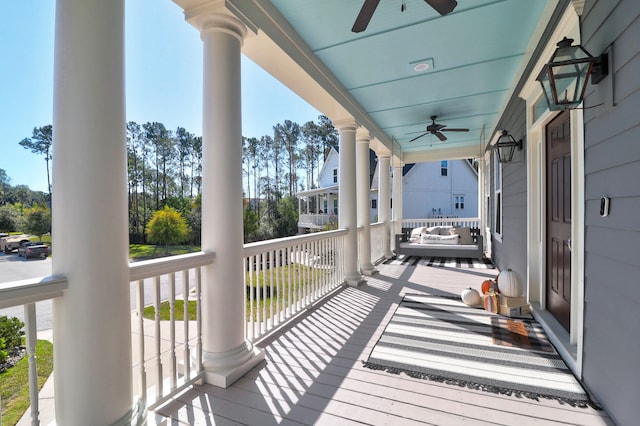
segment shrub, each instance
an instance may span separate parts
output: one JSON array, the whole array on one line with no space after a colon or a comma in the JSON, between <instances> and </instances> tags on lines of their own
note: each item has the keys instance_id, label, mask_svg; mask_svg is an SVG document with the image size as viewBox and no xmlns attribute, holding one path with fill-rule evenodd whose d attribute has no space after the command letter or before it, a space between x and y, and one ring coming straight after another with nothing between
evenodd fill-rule
<instances>
[{"instance_id":1,"label":"shrub","mask_svg":"<svg viewBox=\"0 0 640 426\"><path fill-rule=\"evenodd\" d=\"M4 348L10 349L16 347L21 346L22 342L22 336L24 335L24 331L21 329L24 327L24 323L17 318L13 317L9 318L6 316L0 316L0 339L4 339L5 344ZM2 349L1 345L0 349Z\"/></svg>"},{"instance_id":2,"label":"shrub","mask_svg":"<svg viewBox=\"0 0 640 426\"><path fill-rule=\"evenodd\" d=\"M3 350L6 348L5 339L4 339L0 337L0 364L5 362L6 359L8 354L7 351Z\"/></svg>"}]
</instances>

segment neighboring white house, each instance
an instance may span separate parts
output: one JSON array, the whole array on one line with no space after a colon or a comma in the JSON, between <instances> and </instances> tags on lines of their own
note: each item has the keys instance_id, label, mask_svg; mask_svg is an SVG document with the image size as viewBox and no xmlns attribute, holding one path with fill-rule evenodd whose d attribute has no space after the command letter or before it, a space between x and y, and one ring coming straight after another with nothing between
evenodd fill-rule
<instances>
[{"instance_id":1,"label":"neighboring white house","mask_svg":"<svg viewBox=\"0 0 640 426\"><path fill-rule=\"evenodd\" d=\"M419 163L405 166L403 170L403 218L407 219L420 218L449 217L478 217L478 172L468 160L445 160L436 162Z\"/></svg>"},{"instance_id":2,"label":"neighboring white house","mask_svg":"<svg viewBox=\"0 0 640 426\"><path fill-rule=\"evenodd\" d=\"M409 219L443 217L478 217L478 173L468 160L446 160L437 162L411 164L403 166L403 217ZM298 225L302 233L307 229L320 229L332 222L337 223L339 178L338 173L339 157L337 148L331 148L318 177L318 188L298 192L300 213ZM378 209L378 163L375 153L370 149L370 220L377 223Z\"/></svg>"}]
</instances>

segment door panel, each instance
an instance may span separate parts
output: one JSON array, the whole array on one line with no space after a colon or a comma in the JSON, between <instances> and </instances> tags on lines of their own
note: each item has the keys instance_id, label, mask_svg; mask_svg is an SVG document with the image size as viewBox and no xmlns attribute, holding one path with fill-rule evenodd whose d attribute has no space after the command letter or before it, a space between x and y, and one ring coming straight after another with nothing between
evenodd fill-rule
<instances>
[{"instance_id":1,"label":"door panel","mask_svg":"<svg viewBox=\"0 0 640 426\"><path fill-rule=\"evenodd\" d=\"M570 141L570 117L568 112L562 112L551 122L546 127L546 172L547 178L546 191L547 201L546 224L547 231L546 238L547 265L546 280L546 307L565 329L569 330L571 311L571 252L570 248L571 226L571 164Z\"/></svg>"}]
</instances>

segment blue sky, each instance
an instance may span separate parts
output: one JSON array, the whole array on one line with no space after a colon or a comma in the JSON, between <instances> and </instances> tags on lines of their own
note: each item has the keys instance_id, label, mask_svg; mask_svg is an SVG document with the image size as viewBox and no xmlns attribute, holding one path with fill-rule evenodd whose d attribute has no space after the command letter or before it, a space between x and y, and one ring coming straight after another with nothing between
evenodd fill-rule
<instances>
[{"instance_id":1,"label":"blue sky","mask_svg":"<svg viewBox=\"0 0 640 426\"><path fill-rule=\"evenodd\" d=\"M184 21L182 10L170 0L126 0L126 74L127 118L141 124L150 121L162 122L171 130L181 126L201 136L202 108L202 46L198 31ZM53 87L53 57L55 0L22 0L17 2L0 1L0 15L4 17L0 30L0 150L0 168L7 170L12 185L24 184L35 190L46 191L46 174L44 158L25 149L18 144L23 138L32 136L32 128L52 124ZM243 136L260 137L267 134L272 135L272 127L287 119L303 124L308 121L316 121L320 113L252 62L243 57L242 66L242 90Z\"/></svg>"}]
</instances>

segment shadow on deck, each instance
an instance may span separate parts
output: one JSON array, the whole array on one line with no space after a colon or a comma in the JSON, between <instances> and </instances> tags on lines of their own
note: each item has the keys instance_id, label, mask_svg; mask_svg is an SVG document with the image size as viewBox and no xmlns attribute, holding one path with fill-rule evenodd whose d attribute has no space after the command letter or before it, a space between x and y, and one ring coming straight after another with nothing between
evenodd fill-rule
<instances>
[{"instance_id":1,"label":"shadow on deck","mask_svg":"<svg viewBox=\"0 0 640 426\"><path fill-rule=\"evenodd\" d=\"M241 424L258 425L281 424L404 424L466 424L571 424L594 425L613 424L605 412L587 408L576 408L551 400L533 400L489 393L476 390L367 369L362 366L406 292L451 296L458 296L464 287L478 288L482 281L497 274L498 270L393 264L382 264L377 267L381 274L367 278L367 283L356 288L342 288L282 329L257 344L266 351L266 361L226 390L208 385L196 386L149 414L149 424Z\"/></svg>"}]
</instances>

